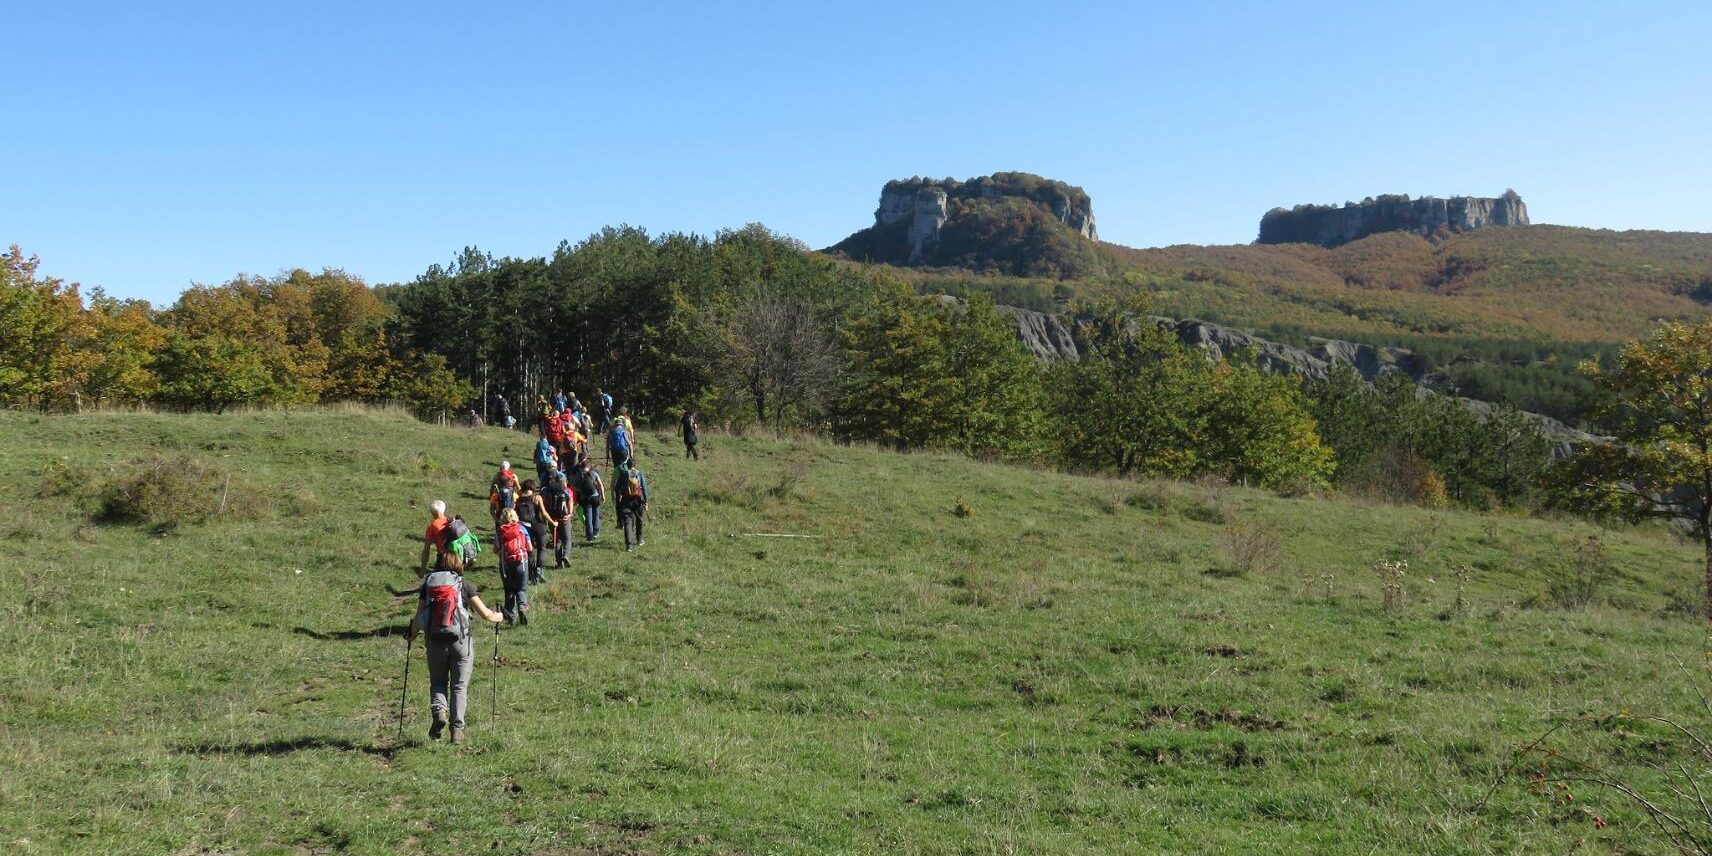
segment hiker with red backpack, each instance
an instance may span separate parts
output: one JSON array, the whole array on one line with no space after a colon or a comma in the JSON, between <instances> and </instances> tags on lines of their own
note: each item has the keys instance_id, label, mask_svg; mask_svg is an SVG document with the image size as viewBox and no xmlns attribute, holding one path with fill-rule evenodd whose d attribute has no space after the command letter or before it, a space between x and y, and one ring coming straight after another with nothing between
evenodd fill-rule
<instances>
[{"instance_id":1,"label":"hiker with red backpack","mask_svg":"<svg viewBox=\"0 0 1712 856\"><path fill-rule=\"evenodd\" d=\"M435 569L424 578L418 590L418 608L408 632L411 639L419 632L424 634L430 678L430 702L432 721L428 737L437 740L450 724L450 742L457 744L464 742L469 681L475 668L470 612L496 624L505 619L485 605L474 586L462 576L463 565L457 551L442 553Z\"/></svg>"},{"instance_id":2,"label":"hiker with red backpack","mask_svg":"<svg viewBox=\"0 0 1712 856\"><path fill-rule=\"evenodd\" d=\"M502 610L505 620L512 625L526 625L528 606L529 559L532 548L528 529L520 524L516 509L506 509L501 512L496 538L500 560L501 581L504 588L504 604Z\"/></svg>"},{"instance_id":3,"label":"hiker with red backpack","mask_svg":"<svg viewBox=\"0 0 1712 856\"><path fill-rule=\"evenodd\" d=\"M647 482L639 468L631 461L626 465L622 465L614 471L619 523L624 535L626 551L643 546L643 516L649 501ZM634 531L634 545L631 537Z\"/></svg>"}]
</instances>

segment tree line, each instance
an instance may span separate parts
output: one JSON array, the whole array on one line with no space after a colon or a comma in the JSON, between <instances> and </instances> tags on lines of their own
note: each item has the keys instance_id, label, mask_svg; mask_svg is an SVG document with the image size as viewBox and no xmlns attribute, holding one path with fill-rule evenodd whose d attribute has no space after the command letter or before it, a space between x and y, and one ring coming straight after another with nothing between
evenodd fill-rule
<instances>
[{"instance_id":1,"label":"tree line","mask_svg":"<svg viewBox=\"0 0 1712 856\"><path fill-rule=\"evenodd\" d=\"M176 408L220 410L238 405L299 405L338 400L399 400L424 417L456 415L501 395L526 416L535 397L559 389L613 392L642 421L669 419L685 408L699 409L704 423L808 431L900 449L937 449L1092 472L1179 477L1213 476L1287 490L1377 486L1402 499L1477 504L1526 502L1545 459L1544 442L1525 420L1504 410L1481 416L1392 380L1373 388L1345 374L1318 385L1264 372L1245 355L1214 362L1145 320L1147 307L1135 299L1087 307L1091 321L1076 326L1082 360L1040 364L1023 347L989 294L926 295L883 268L839 261L754 225L708 237L613 226L541 258L496 258L471 247L407 283L373 288L340 270L302 271L191 288L165 309L94 293L86 300L14 247L0 269L0 393L8 405L59 408L145 402Z\"/></svg>"}]
</instances>

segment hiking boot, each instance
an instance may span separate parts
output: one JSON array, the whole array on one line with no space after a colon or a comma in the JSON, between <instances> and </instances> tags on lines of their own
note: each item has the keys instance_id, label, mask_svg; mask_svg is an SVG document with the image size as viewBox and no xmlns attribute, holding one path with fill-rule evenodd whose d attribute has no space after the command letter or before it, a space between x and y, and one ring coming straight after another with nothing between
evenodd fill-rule
<instances>
[{"instance_id":1,"label":"hiking boot","mask_svg":"<svg viewBox=\"0 0 1712 856\"><path fill-rule=\"evenodd\" d=\"M444 711L435 709L433 712L433 719L428 734L430 740L438 740L448 724Z\"/></svg>"},{"instance_id":2,"label":"hiking boot","mask_svg":"<svg viewBox=\"0 0 1712 856\"><path fill-rule=\"evenodd\" d=\"M636 543L636 546L639 547L645 546L645 542L639 538Z\"/></svg>"},{"instance_id":3,"label":"hiking boot","mask_svg":"<svg viewBox=\"0 0 1712 856\"><path fill-rule=\"evenodd\" d=\"M463 728L453 727L450 733L450 743L454 745L464 744L465 740L465 731Z\"/></svg>"}]
</instances>

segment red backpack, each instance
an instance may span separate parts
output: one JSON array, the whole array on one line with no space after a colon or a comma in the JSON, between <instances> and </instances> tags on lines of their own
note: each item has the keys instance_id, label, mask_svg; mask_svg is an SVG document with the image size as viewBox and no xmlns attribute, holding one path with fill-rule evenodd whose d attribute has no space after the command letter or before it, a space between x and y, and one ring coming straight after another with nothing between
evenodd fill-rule
<instances>
[{"instance_id":1,"label":"red backpack","mask_svg":"<svg viewBox=\"0 0 1712 856\"><path fill-rule=\"evenodd\" d=\"M501 555L508 561L516 562L528 559L529 555L527 539L520 524L512 523L505 523L500 526L498 533Z\"/></svg>"},{"instance_id":2,"label":"red backpack","mask_svg":"<svg viewBox=\"0 0 1712 856\"><path fill-rule=\"evenodd\" d=\"M424 578L420 591L419 609L422 614L421 623L429 638L441 641L456 641L468 635L470 627L468 615L463 606L463 580L458 574L448 571L435 571Z\"/></svg>"}]
</instances>

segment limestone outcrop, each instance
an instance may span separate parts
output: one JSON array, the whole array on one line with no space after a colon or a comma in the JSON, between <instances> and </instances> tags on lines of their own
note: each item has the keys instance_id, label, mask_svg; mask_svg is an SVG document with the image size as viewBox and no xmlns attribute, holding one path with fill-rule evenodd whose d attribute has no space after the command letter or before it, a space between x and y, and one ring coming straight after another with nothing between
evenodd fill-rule
<instances>
[{"instance_id":1,"label":"limestone outcrop","mask_svg":"<svg viewBox=\"0 0 1712 856\"><path fill-rule=\"evenodd\" d=\"M1407 231L1424 237L1496 227L1529 225L1527 206L1512 189L1499 197L1410 198L1406 195L1387 195L1341 206L1299 205L1292 209L1275 208L1264 215L1260 223L1258 244L1305 243L1334 247L1378 233L1390 231Z\"/></svg>"},{"instance_id":2,"label":"limestone outcrop","mask_svg":"<svg viewBox=\"0 0 1712 856\"><path fill-rule=\"evenodd\" d=\"M900 265L958 267L1020 275L1084 276L1099 268L1098 233L1089 195L1078 187L1027 173L1005 172L968 180L915 178L889 181L882 189L873 225L857 232L825 251L857 260Z\"/></svg>"},{"instance_id":3,"label":"limestone outcrop","mask_svg":"<svg viewBox=\"0 0 1712 856\"><path fill-rule=\"evenodd\" d=\"M1161 328L1172 332L1181 343L1205 351L1211 359L1227 358L1246 350L1252 351L1262 369L1274 373L1298 375L1311 380L1324 380L1337 366L1350 366L1369 384L1388 374L1402 373L1418 384L1427 378L1426 362L1410 350L1321 338L1310 339L1311 347L1304 349L1263 339L1242 331L1194 319L1180 320L1150 315L1150 320ZM1008 306L996 307L1014 322L1019 341L1041 361L1080 358L1076 330L1092 322L1092 318L1061 315ZM1573 428L1547 416L1526 414L1554 444L1554 457L1567 456L1573 448L1607 440ZM1482 416L1493 408L1492 403L1459 397L1459 403ZM1422 395L1436 395L1424 385L1417 388Z\"/></svg>"},{"instance_id":4,"label":"limestone outcrop","mask_svg":"<svg viewBox=\"0 0 1712 856\"><path fill-rule=\"evenodd\" d=\"M1425 362L1407 348L1377 348L1371 345L1331 339L1313 339L1311 348L1303 349L1267 340L1229 327L1193 319L1179 320L1151 315L1151 320L1162 329L1170 330L1181 343L1205 351L1213 360L1230 357L1244 350L1252 350L1263 367L1272 372L1300 375L1315 380L1325 379L1336 366L1348 365L1370 382L1390 373L1402 373L1417 382L1426 374ZM1040 360L1080 359L1075 330L1092 320L1001 305L997 309L1011 318L1016 325L1019 341Z\"/></svg>"}]
</instances>

